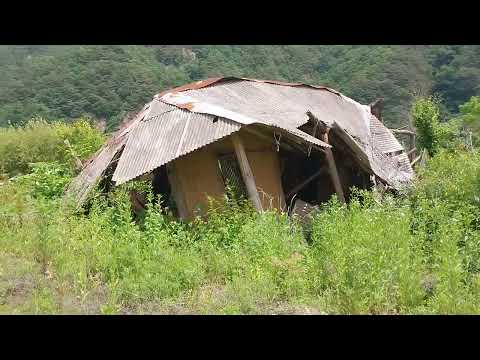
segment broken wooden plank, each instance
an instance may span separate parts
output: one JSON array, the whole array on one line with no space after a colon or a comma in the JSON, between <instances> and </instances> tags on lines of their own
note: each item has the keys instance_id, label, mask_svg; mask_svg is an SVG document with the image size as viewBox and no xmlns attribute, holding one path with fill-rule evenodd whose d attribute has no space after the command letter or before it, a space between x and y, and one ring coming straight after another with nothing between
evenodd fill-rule
<instances>
[{"instance_id":1,"label":"broken wooden plank","mask_svg":"<svg viewBox=\"0 0 480 360\"><path fill-rule=\"evenodd\" d=\"M414 163L416 163L422 158L422 154L424 153L421 154L416 158L412 161L410 165L412 166L416 164Z\"/></svg>"},{"instance_id":2,"label":"broken wooden plank","mask_svg":"<svg viewBox=\"0 0 480 360\"><path fill-rule=\"evenodd\" d=\"M408 118L408 129L413 132L413 134L410 138L411 144L410 142L410 147L412 148L416 147L416 133L412 118L410 115Z\"/></svg>"},{"instance_id":3,"label":"broken wooden plank","mask_svg":"<svg viewBox=\"0 0 480 360\"><path fill-rule=\"evenodd\" d=\"M261 202L259 194L256 185L252 170L251 169L242 140L237 133L233 133L231 137L234 147L235 153L239 163L240 170L250 198L256 210L260 212L263 211Z\"/></svg>"},{"instance_id":4,"label":"broken wooden plank","mask_svg":"<svg viewBox=\"0 0 480 360\"><path fill-rule=\"evenodd\" d=\"M309 225L311 221L312 217L319 209L319 207L315 205L315 206L304 201L300 199L297 199L294 204L294 206L291 212L291 216L293 216L298 217L303 224L304 225Z\"/></svg>"},{"instance_id":5,"label":"broken wooden plank","mask_svg":"<svg viewBox=\"0 0 480 360\"><path fill-rule=\"evenodd\" d=\"M417 149L415 146L414 148L413 148L407 152L407 156L409 156L414 153Z\"/></svg>"},{"instance_id":6,"label":"broken wooden plank","mask_svg":"<svg viewBox=\"0 0 480 360\"><path fill-rule=\"evenodd\" d=\"M299 184L292 189L286 196L287 199L299 191L307 185L312 181L322 174L326 169L327 168L323 167L321 169L316 172Z\"/></svg>"},{"instance_id":7,"label":"broken wooden plank","mask_svg":"<svg viewBox=\"0 0 480 360\"><path fill-rule=\"evenodd\" d=\"M428 159L428 154L427 149L424 149L422 153L421 158L419 164L420 167L425 167L427 159Z\"/></svg>"},{"instance_id":8,"label":"broken wooden plank","mask_svg":"<svg viewBox=\"0 0 480 360\"><path fill-rule=\"evenodd\" d=\"M345 198L338 173L334 157L331 148L324 149L324 150L329 168L329 171L331 179L340 202L345 203ZM331 129L327 125L319 120L312 112L308 110L305 114L318 125L318 130L322 133L321 138L325 143L330 145L328 135Z\"/></svg>"}]
</instances>

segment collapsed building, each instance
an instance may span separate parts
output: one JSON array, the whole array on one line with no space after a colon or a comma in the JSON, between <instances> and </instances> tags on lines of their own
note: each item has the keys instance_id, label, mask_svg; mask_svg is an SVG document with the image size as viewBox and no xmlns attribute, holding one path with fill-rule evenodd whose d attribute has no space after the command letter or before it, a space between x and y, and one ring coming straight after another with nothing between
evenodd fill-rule
<instances>
[{"instance_id":1,"label":"collapsed building","mask_svg":"<svg viewBox=\"0 0 480 360\"><path fill-rule=\"evenodd\" d=\"M377 108L361 104L330 88L320 86L243 78L223 77L203 80L159 93L137 114L125 123L85 165L67 189L79 205L84 203L90 191L101 181L114 186L141 179L151 181L155 194L161 194L164 199L172 199L177 217L187 220L206 213L209 197L216 198L224 196L228 183L249 198L258 211L269 209L303 211L327 200L335 193L343 203L349 200L352 187L365 189L377 185L398 191L412 181L414 174L405 150L388 128L384 126Z\"/></svg>"}]
</instances>

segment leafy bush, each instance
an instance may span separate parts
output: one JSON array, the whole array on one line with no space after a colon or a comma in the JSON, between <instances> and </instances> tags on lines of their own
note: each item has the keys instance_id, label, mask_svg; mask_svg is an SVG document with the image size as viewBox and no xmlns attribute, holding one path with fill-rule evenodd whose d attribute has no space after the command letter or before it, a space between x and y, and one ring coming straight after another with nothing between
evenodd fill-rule
<instances>
[{"instance_id":1,"label":"leafy bush","mask_svg":"<svg viewBox=\"0 0 480 360\"><path fill-rule=\"evenodd\" d=\"M28 173L31 169L30 164L37 163L56 162L67 165L73 169L75 165L74 159L78 156L82 161L96 151L103 144L104 138L87 120L81 119L70 124L58 123L50 123L42 119L33 119L23 127L17 127L0 128L0 173L6 174L11 177L16 175Z\"/></svg>"},{"instance_id":2,"label":"leafy bush","mask_svg":"<svg viewBox=\"0 0 480 360\"><path fill-rule=\"evenodd\" d=\"M413 103L411 111L413 119L414 125L417 131L417 144L420 149L427 149L430 155L434 155L438 149L439 145L439 121L440 111L437 98L432 97L425 98L419 98Z\"/></svg>"},{"instance_id":3,"label":"leafy bush","mask_svg":"<svg viewBox=\"0 0 480 360\"><path fill-rule=\"evenodd\" d=\"M49 163L35 163L31 164L32 171L31 173L13 178L12 181L19 183L26 187L34 197L54 198L62 195L66 186L71 180L71 170L65 165L54 162Z\"/></svg>"},{"instance_id":4,"label":"leafy bush","mask_svg":"<svg viewBox=\"0 0 480 360\"><path fill-rule=\"evenodd\" d=\"M469 101L459 106L460 114L458 120L461 121L462 125L467 132L471 132L472 138L471 140L474 146L480 146L480 96L471 97Z\"/></svg>"}]
</instances>

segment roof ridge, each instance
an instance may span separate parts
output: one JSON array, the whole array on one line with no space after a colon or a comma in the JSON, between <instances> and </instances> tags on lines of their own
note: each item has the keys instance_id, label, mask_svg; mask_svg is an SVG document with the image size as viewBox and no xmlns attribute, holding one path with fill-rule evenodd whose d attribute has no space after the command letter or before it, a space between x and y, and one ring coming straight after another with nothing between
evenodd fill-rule
<instances>
[{"instance_id":1,"label":"roof ridge","mask_svg":"<svg viewBox=\"0 0 480 360\"><path fill-rule=\"evenodd\" d=\"M223 82L230 80L248 81L266 83L283 86L298 87L308 87L314 89L321 90L325 90L333 93L340 96L343 95L338 91L330 88L326 86L320 85L313 85L299 82L295 83L288 82L277 80L270 80L250 78L245 77L227 76L222 77L214 77L189 83L178 87L162 91L154 96L154 98L158 98L168 93L176 93L191 90L196 90L214 85Z\"/></svg>"}]
</instances>

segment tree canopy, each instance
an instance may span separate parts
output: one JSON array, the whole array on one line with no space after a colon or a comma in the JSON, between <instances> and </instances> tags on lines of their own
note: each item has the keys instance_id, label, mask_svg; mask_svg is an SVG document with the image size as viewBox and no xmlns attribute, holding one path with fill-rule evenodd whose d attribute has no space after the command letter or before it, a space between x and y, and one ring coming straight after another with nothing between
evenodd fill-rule
<instances>
[{"instance_id":1,"label":"tree canopy","mask_svg":"<svg viewBox=\"0 0 480 360\"><path fill-rule=\"evenodd\" d=\"M480 46L424 46L322 45L318 46L300 45L267 46L259 45L126 46L120 45L72 46L38 46L0 46L0 126L24 124L34 116L68 121L82 117L106 120L110 129L116 126L128 112L138 110L159 91L193 81L213 76L240 76L300 82L330 86L363 103L369 103L380 97L385 99L385 120L391 127L406 123L411 105L416 96L438 95L442 100L442 117L458 115L458 107L472 97L480 95Z\"/></svg>"}]
</instances>

